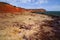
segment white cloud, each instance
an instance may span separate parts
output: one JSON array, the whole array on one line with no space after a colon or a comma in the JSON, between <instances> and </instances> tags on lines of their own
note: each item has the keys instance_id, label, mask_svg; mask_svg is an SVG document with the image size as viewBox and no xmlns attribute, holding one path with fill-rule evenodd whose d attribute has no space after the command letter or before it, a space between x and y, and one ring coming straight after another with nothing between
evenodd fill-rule
<instances>
[{"instance_id":1,"label":"white cloud","mask_svg":"<svg viewBox=\"0 0 60 40\"><path fill-rule=\"evenodd\" d=\"M35 3L37 4L41 4L46 3L49 1L47 0L37 0L39 1Z\"/></svg>"},{"instance_id":2,"label":"white cloud","mask_svg":"<svg viewBox=\"0 0 60 40\"><path fill-rule=\"evenodd\" d=\"M0 0L1 1L6 2L17 3L15 2L24 3L28 3L26 4L30 3L35 4L40 4L47 3L49 1L47 0Z\"/></svg>"},{"instance_id":3,"label":"white cloud","mask_svg":"<svg viewBox=\"0 0 60 40\"><path fill-rule=\"evenodd\" d=\"M49 1L47 0L20 0L20 3L29 3L40 4L47 3Z\"/></svg>"},{"instance_id":4,"label":"white cloud","mask_svg":"<svg viewBox=\"0 0 60 40\"><path fill-rule=\"evenodd\" d=\"M31 0L20 0L20 3L27 3L31 2Z\"/></svg>"}]
</instances>

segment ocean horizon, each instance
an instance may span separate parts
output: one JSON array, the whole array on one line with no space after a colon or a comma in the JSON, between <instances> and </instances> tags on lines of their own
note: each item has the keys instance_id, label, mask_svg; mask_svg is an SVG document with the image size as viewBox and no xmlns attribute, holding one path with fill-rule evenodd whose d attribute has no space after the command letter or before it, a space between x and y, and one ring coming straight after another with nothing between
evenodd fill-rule
<instances>
[{"instance_id":1,"label":"ocean horizon","mask_svg":"<svg viewBox=\"0 0 60 40\"><path fill-rule=\"evenodd\" d=\"M60 11L49 11L45 12L46 14L51 15L60 16Z\"/></svg>"}]
</instances>

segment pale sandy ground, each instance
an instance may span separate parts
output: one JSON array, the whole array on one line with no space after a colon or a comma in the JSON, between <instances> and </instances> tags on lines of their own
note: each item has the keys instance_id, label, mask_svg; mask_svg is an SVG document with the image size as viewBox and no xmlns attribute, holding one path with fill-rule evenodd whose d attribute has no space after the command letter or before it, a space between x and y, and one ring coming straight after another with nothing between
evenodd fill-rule
<instances>
[{"instance_id":1,"label":"pale sandy ground","mask_svg":"<svg viewBox=\"0 0 60 40\"><path fill-rule=\"evenodd\" d=\"M60 17L56 17L42 14L37 14L33 13L32 15L32 13L20 14L18 16L18 14L4 13L0 13L0 40L60 40L59 37L60 37L59 33L60 35Z\"/></svg>"}]
</instances>

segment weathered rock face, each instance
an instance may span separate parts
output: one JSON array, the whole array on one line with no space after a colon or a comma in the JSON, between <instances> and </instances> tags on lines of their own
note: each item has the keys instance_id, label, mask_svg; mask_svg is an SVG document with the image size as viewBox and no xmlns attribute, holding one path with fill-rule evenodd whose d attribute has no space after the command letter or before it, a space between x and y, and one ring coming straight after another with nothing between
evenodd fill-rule
<instances>
[{"instance_id":1,"label":"weathered rock face","mask_svg":"<svg viewBox=\"0 0 60 40\"><path fill-rule=\"evenodd\" d=\"M26 11L24 8L16 7L9 4L8 3L0 2L0 12L6 13L9 12L21 12Z\"/></svg>"}]
</instances>

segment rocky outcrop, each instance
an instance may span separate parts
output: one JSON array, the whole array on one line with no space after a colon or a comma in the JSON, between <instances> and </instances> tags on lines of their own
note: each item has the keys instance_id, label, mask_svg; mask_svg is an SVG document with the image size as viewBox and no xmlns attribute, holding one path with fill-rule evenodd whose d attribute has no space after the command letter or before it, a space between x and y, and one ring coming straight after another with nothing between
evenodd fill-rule
<instances>
[{"instance_id":1,"label":"rocky outcrop","mask_svg":"<svg viewBox=\"0 0 60 40\"><path fill-rule=\"evenodd\" d=\"M27 11L23 8L14 6L4 2L0 2L0 12L6 13L10 12L9 13L13 12L11 13L16 12L22 12Z\"/></svg>"},{"instance_id":2,"label":"rocky outcrop","mask_svg":"<svg viewBox=\"0 0 60 40\"><path fill-rule=\"evenodd\" d=\"M27 9L31 11L30 12L34 13L39 12L43 13L47 11L44 9Z\"/></svg>"}]
</instances>

